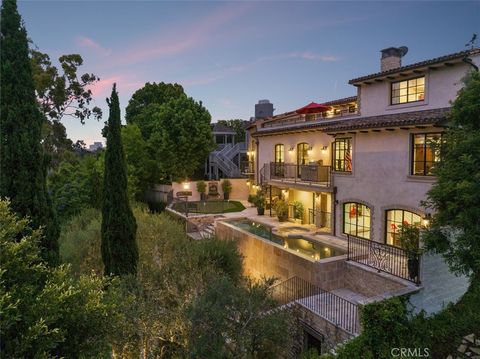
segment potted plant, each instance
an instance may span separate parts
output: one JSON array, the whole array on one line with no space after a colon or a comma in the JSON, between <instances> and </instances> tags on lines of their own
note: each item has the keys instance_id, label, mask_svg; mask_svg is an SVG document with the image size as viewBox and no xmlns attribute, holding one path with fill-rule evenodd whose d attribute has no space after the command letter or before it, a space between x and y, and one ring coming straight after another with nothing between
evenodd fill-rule
<instances>
[{"instance_id":1,"label":"potted plant","mask_svg":"<svg viewBox=\"0 0 480 359\"><path fill-rule=\"evenodd\" d=\"M205 201L206 199L206 184L202 179L201 181L197 181L196 186L197 191L200 193L200 197L201 201Z\"/></svg>"},{"instance_id":2,"label":"potted plant","mask_svg":"<svg viewBox=\"0 0 480 359\"><path fill-rule=\"evenodd\" d=\"M257 208L257 214L260 215L264 215L265 207L265 199L264 195L262 191L258 191L256 195L252 196L252 201L253 205Z\"/></svg>"},{"instance_id":3,"label":"potted plant","mask_svg":"<svg viewBox=\"0 0 480 359\"><path fill-rule=\"evenodd\" d=\"M398 239L402 248L406 251L408 260L407 261L408 271L410 279L415 280L419 277L419 266L420 250L419 246L420 234L420 226L405 223L399 227Z\"/></svg>"},{"instance_id":4,"label":"potted plant","mask_svg":"<svg viewBox=\"0 0 480 359\"><path fill-rule=\"evenodd\" d=\"M283 200L278 200L275 205L275 210L278 218L280 222L285 222L288 218L288 204Z\"/></svg>"},{"instance_id":5,"label":"potted plant","mask_svg":"<svg viewBox=\"0 0 480 359\"><path fill-rule=\"evenodd\" d=\"M224 198L225 200L229 200L229 196L232 190L232 186L231 182L227 179L226 179L222 181L222 189L224 194Z\"/></svg>"},{"instance_id":6,"label":"potted plant","mask_svg":"<svg viewBox=\"0 0 480 359\"><path fill-rule=\"evenodd\" d=\"M295 201L292 203L293 205L294 218L297 222L298 219L300 222L301 223L303 219L304 209L303 203L299 201Z\"/></svg>"}]
</instances>

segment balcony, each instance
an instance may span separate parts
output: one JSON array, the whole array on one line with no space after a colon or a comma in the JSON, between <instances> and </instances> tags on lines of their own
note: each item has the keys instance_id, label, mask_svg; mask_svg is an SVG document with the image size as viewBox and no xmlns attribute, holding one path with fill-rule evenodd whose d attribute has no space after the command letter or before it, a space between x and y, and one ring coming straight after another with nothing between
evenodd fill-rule
<instances>
[{"instance_id":1,"label":"balcony","mask_svg":"<svg viewBox=\"0 0 480 359\"><path fill-rule=\"evenodd\" d=\"M242 161L241 164L241 170L242 174L247 175L253 175L254 173L254 161Z\"/></svg>"},{"instance_id":2,"label":"balcony","mask_svg":"<svg viewBox=\"0 0 480 359\"><path fill-rule=\"evenodd\" d=\"M325 166L313 163L311 164L299 165L292 163L281 163L271 162L266 164L265 164L261 172L261 182L270 181L276 181L291 184L297 184L312 185L324 187L330 187L331 183L331 166Z\"/></svg>"},{"instance_id":3,"label":"balcony","mask_svg":"<svg viewBox=\"0 0 480 359\"><path fill-rule=\"evenodd\" d=\"M354 108L355 109L343 109L334 111L330 111L322 113L309 115L306 116L302 115L293 116L288 118L282 119L278 119L269 121L262 124L262 128L268 128L286 126L317 121L347 117L354 116L359 114L358 109Z\"/></svg>"}]
</instances>

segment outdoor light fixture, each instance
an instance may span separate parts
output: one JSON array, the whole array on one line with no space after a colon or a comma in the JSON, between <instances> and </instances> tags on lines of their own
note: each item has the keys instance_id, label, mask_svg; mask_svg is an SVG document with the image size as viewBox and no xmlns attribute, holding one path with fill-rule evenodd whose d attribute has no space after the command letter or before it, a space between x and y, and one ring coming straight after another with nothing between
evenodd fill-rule
<instances>
[{"instance_id":1,"label":"outdoor light fixture","mask_svg":"<svg viewBox=\"0 0 480 359\"><path fill-rule=\"evenodd\" d=\"M424 226L424 227L428 227L430 223L431 219L431 213L426 213L425 216L422 221Z\"/></svg>"},{"instance_id":2,"label":"outdoor light fixture","mask_svg":"<svg viewBox=\"0 0 480 359\"><path fill-rule=\"evenodd\" d=\"M313 148L314 147L310 146L307 151L308 155L311 155L313 150Z\"/></svg>"},{"instance_id":3,"label":"outdoor light fixture","mask_svg":"<svg viewBox=\"0 0 480 359\"><path fill-rule=\"evenodd\" d=\"M247 187L248 186L250 185L250 181L248 179L246 182Z\"/></svg>"},{"instance_id":4,"label":"outdoor light fixture","mask_svg":"<svg viewBox=\"0 0 480 359\"><path fill-rule=\"evenodd\" d=\"M183 189L188 190L190 187L190 183L188 182L184 182L183 185Z\"/></svg>"},{"instance_id":5,"label":"outdoor light fixture","mask_svg":"<svg viewBox=\"0 0 480 359\"><path fill-rule=\"evenodd\" d=\"M324 145L321 150L322 154L326 154L328 147L329 146Z\"/></svg>"},{"instance_id":6,"label":"outdoor light fixture","mask_svg":"<svg viewBox=\"0 0 480 359\"><path fill-rule=\"evenodd\" d=\"M293 147L290 147L288 151L291 153L295 150L294 149Z\"/></svg>"}]
</instances>

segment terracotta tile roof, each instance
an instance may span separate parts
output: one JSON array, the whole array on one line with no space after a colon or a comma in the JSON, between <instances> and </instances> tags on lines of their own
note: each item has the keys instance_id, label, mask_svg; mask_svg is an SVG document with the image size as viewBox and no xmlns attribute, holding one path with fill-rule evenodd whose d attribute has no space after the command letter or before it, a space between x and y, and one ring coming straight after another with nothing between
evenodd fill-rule
<instances>
[{"instance_id":1,"label":"terracotta tile roof","mask_svg":"<svg viewBox=\"0 0 480 359\"><path fill-rule=\"evenodd\" d=\"M330 101L321 103L322 105L326 105L328 106L342 104L353 102L357 101L357 96L351 96L349 97L343 98Z\"/></svg>"},{"instance_id":2,"label":"terracotta tile roof","mask_svg":"<svg viewBox=\"0 0 480 359\"><path fill-rule=\"evenodd\" d=\"M413 125L432 124L436 124L445 120L451 108L440 108L436 109L401 113L350 119L335 123L328 124L322 128L322 131L327 132L336 132L336 131L380 128L397 127Z\"/></svg>"},{"instance_id":3,"label":"terracotta tile roof","mask_svg":"<svg viewBox=\"0 0 480 359\"><path fill-rule=\"evenodd\" d=\"M258 130L253 135L254 137L268 135L286 133L307 131L313 129L328 133L364 129L399 127L413 125L419 125L436 124L445 120L451 108L441 108L437 109L408 112L376 116L362 117L352 117L347 119L335 120L325 120L307 123L303 123L299 125L271 128L267 130Z\"/></svg>"},{"instance_id":4,"label":"terracotta tile roof","mask_svg":"<svg viewBox=\"0 0 480 359\"><path fill-rule=\"evenodd\" d=\"M419 62L409 65L396 68L389 70L368 75L360 77L353 79L348 82L350 84L356 84L368 80L392 74L421 67L428 66L444 62L451 60L460 59L468 55L473 55L480 54L480 48L477 48L469 50L463 51L447 55Z\"/></svg>"}]
</instances>

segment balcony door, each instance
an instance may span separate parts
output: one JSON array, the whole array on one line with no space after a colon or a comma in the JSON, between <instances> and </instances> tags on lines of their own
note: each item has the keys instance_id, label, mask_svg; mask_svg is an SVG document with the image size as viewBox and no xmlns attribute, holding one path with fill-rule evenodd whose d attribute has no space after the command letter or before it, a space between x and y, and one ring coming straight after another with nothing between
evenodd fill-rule
<instances>
[{"instance_id":1,"label":"balcony door","mask_svg":"<svg viewBox=\"0 0 480 359\"><path fill-rule=\"evenodd\" d=\"M309 145L306 143L299 143L297 146L297 175L300 179L301 175L301 169L302 165L304 165L308 164L309 159L308 158L308 153Z\"/></svg>"},{"instance_id":2,"label":"balcony door","mask_svg":"<svg viewBox=\"0 0 480 359\"><path fill-rule=\"evenodd\" d=\"M274 164L275 162L274 168L274 172L275 176L278 176L283 177L284 171L284 145L282 144L277 144L275 145Z\"/></svg>"}]
</instances>

